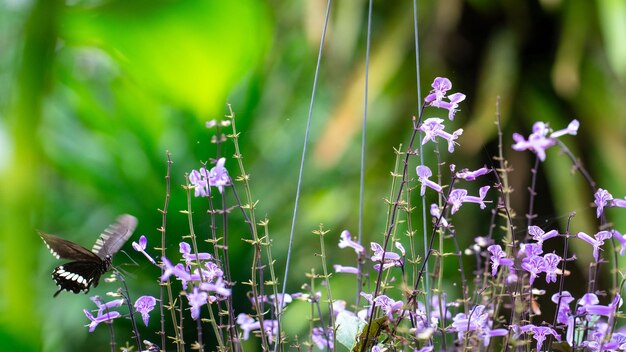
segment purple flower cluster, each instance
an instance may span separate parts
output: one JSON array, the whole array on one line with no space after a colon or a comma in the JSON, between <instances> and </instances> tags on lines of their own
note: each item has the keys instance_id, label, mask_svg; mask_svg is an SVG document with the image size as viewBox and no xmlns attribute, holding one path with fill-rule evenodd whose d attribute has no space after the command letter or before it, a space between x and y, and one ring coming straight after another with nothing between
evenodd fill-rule
<instances>
[{"instance_id":1,"label":"purple flower cluster","mask_svg":"<svg viewBox=\"0 0 626 352\"><path fill-rule=\"evenodd\" d=\"M163 271L160 278L161 282L167 282L173 274L181 283L189 303L192 318L195 320L199 318L201 309L203 305L227 299L231 294L231 290L223 278L223 270L213 261L213 256L208 253L200 252L196 253L192 252L191 245L183 241L179 245L179 251L184 261L175 265L166 257L161 258L162 262L161 267ZM138 243L133 242L133 248L147 257L151 263L155 263L154 259L145 251L147 244L147 239L142 235ZM144 306L150 303L144 302Z\"/></svg>"},{"instance_id":2,"label":"purple flower cluster","mask_svg":"<svg viewBox=\"0 0 626 352\"><path fill-rule=\"evenodd\" d=\"M545 151L556 144L556 138L569 134L570 135L576 135L579 127L579 123L577 120L573 120L568 126L567 128L552 132L548 125L543 122L536 122L533 126L533 131L530 135L527 141L523 136L518 133L513 134L513 139L516 143L511 147L517 151L529 150L535 153L541 161L544 161L546 157Z\"/></svg>"},{"instance_id":3,"label":"purple flower cluster","mask_svg":"<svg viewBox=\"0 0 626 352\"><path fill-rule=\"evenodd\" d=\"M206 197L210 195L210 187L217 187L219 192L223 193L224 187L229 186L231 182L228 172L224 166L226 159L221 157L210 171L203 167L198 171L193 169L189 175L189 181L195 190L194 197Z\"/></svg>"},{"instance_id":4,"label":"purple flower cluster","mask_svg":"<svg viewBox=\"0 0 626 352\"><path fill-rule=\"evenodd\" d=\"M446 97L447 93L452 87L451 81L447 78L441 77L437 77L432 84L433 91L431 90L430 94L425 97L424 101L429 106L446 109L448 110L448 118L453 121L455 114L458 110L459 103L465 100L466 96L461 93L454 93ZM448 101L443 100L447 97Z\"/></svg>"},{"instance_id":5,"label":"purple flower cluster","mask_svg":"<svg viewBox=\"0 0 626 352\"><path fill-rule=\"evenodd\" d=\"M120 312L112 309L122 306L125 302L124 299L116 299L105 303L101 301L100 296L93 296L89 298L99 307L95 316L88 310L84 308L83 312L91 322L91 323L85 326L89 327L89 332L93 332L100 323L104 323L111 324L113 320L123 316ZM151 296L141 296L136 300L134 305L135 309L135 312L140 313L146 326L148 325L149 316L149 312L153 310L157 300Z\"/></svg>"}]
</instances>

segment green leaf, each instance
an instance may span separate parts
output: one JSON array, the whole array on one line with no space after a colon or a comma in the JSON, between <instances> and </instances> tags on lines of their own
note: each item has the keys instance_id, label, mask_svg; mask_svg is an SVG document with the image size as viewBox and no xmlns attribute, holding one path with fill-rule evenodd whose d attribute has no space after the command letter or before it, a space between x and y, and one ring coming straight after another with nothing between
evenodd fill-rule
<instances>
[{"instance_id":1,"label":"green leaf","mask_svg":"<svg viewBox=\"0 0 626 352\"><path fill-rule=\"evenodd\" d=\"M356 316L354 316L347 314L339 314L337 317L335 324L336 324L336 340L341 344L346 347L350 350L356 345L357 336L361 331L366 324L366 323Z\"/></svg>"}]
</instances>

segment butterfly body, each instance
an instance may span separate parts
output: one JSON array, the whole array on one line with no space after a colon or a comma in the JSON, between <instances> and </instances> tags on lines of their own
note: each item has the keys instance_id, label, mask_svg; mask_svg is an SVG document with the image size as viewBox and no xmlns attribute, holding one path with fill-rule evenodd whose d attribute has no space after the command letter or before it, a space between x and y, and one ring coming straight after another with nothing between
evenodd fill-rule
<instances>
[{"instance_id":1,"label":"butterfly body","mask_svg":"<svg viewBox=\"0 0 626 352\"><path fill-rule=\"evenodd\" d=\"M118 217L116 222L108 226L96 241L91 251L75 243L50 234L38 233L52 254L58 259L65 259L73 261L56 267L52 273L52 277L60 289L54 294L55 298L61 291L65 290L77 293L83 291L87 293L92 285L97 288L100 276L110 269L112 257L124 244L131 236L137 224L137 219L133 216L125 214Z\"/></svg>"}]
</instances>

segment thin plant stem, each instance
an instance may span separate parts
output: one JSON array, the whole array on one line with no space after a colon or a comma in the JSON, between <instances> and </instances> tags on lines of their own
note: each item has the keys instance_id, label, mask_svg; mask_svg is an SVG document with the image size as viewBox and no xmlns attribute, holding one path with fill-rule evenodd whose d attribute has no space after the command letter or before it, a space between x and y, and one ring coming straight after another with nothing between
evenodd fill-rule
<instances>
[{"instance_id":1,"label":"thin plant stem","mask_svg":"<svg viewBox=\"0 0 626 352\"><path fill-rule=\"evenodd\" d=\"M326 292L328 297L329 317L329 329L333 330L335 325L333 302L332 295L330 279L330 274L328 270L326 253L324 241L324 235L329 232L325 230L320 224L319 230L313 232L318 235L320 239L320 256L322 264L323 276L325 282ZM324 333L327 340L329 335L326 328L324 324L321 325L324 327ZM334 341L333 345L337 345L336 344L335 334L333 334ZM320 317L321 319L321 312Z\"/></svg>"},{"instance_id":2,"label":"thin plant stem","mask_svg":"<svg viewBox=\"0 0 626 352\"><path fill-rule=\"evenodd\" d=\"M369 67L370 53L372 10L372 6L373 0L369 0L366 43L365 63L364 94L362 128L361 154L360 169L359 192L359 208L358 231L358 243L362 244L364 201L364 185L365 165L367 121L368 98L369 78ZM362 261L358 261L357 282L355 304L358 307L360 303L360 296L363 280L363 269L364 265Z\"/></svg>"},{"instance_id":3,"label":"thin plant stem","mask_svg":"<svg viewBox=\"0 0 626 352\"><path fill-rule=\"evenodd\" d=\"M296 221L305 163L308 142L314 104L321 61L328 23L332 0L328 0L327 3L324 21L317 59L311 96L305 133L298 176L291 227L289 238L287 256L285 266L285 271L281 295L284 296L286 292L286 288L287 284L294 238ZM277 317L278 333L277 342L273 351L276 352L281 340L281 328L282 308Z\"/></svg>"},{"instance_id":4,"label":"thin plant stem","mask_svg":"<svg viewBox=\"0 0 626 352\"><path fill-rule=\"evenodd\" d=\"M175 333L175 337L174 339L178 352L182 351L182 338L177 327L177 322L175 313L173 308L175 303L172 291L169 276L166 283L160 283L160 298L159 302L160 316L160 324L161 328L159 332L161 336L161 349L165 351L166 349L165 329L164 296L163 287L165 286L167 289L168 302ZM165 258L166 254L166 241L165 243L166 233L167 215L171 193L171 167L172 163L170 151L166 151L167 163L165 181L166 179L166 192L163 210L159 210L162 216L162 220L161 227L158 229L161 234L161 244L160 248L161 254L161 258ZM163 274L165 269L161 262L161 274Z\"/></svg>"},{"instance_id":5,"label":"thin plant stem","mask_svg":"<svg viewBox=\"0 0 626 352\"><path fill-rule=\"evenodd\" d=\"M129 316L131 323L135 340L137 344L139 350L143 350L139 333L134 315L134 310L132 304L132 302L124 276L117 270L113 271L114 276L119 279L122 285L121 295L125 300L129 310Z\"/></svg>"}]
</instances>

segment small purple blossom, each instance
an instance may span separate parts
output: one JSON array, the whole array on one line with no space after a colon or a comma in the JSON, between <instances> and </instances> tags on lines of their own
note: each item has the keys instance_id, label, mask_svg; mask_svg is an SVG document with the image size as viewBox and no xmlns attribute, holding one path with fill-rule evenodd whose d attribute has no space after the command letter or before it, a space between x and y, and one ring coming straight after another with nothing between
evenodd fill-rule
<instances>
[{"instance_id":1,"label":"small purple blossom","mask_svg":"<svg viewBox=\"0 0 626 352\"><path fill-rule=\"evenodd\" d=\"M446 95L447 91L451 89L452 85L450 80L444 77L436 77L431 85L433 89L430 94L425 97L424 101L431 106L438 106L438 105Z\"/></svg>"},{"instance_id":2,"label":"small purple blossom","mask_svg":"<svg viewBox=\"0 0 626 352\"><path fill-rule=\"evenodd\" d=\"M191 276L188 272L184 270L184 268L181 264L174 266L166 257L162 257L162 261L163 273L161 277L161 282L167 281L171 275L175 275L178 278L182 280L187 281L191 280Z\"/></svg>"},{"instance_id":3,"label":"small purple blossom","mask_svg":"<svg viewBox=\"0 0 626 352\"><path fill-rule=\"evenodd\" d=\"M224 166L225 162L225 158L220 158L214 167L208 172L205 167L200 168L200 171L192 170L189 176L189 181L192 187L193 186L195 191L194 194L195 197L206 197L210 195L210 187L217 187L219 192L222 193L225 186L229 186L231 182L228 172Z\"/></svg>"},{"instance_id":4,"label":"small purple blossom","mask_svg":"<svg viewBox=\"0 0 626 352\"><path fill-rule=\"evenodd\" d=\"M531 332L533 333L533 337L537 342L536 351L541 351L542 346L548 334L552 335L559 341L561 341L561 336L553 329L549 327L545 326L537 326L532 324L528 324L521 327L521 331L528 333Z\"/></svg>"},{"instance_id":5,"label":"small purple blossom","mask_svg":"<svg viewBox=\"0 0 626 352\"><path fill-rule=\"evenodd\" d=\"M349 247L354 249L358 256L359 255L365 254L365 250L363 246L360 244L352 240L350 232L346 230L343 230L340 236L340 240L338 246L340 248L345 248Z\"/></svg>"},{"instance_id":6,"label":"small purple blossom","mask_svg":"<svg viewBox=\"0 0 626 352\"><path fill-rule=\"evenodd\" d=\"M156 262L145 250L147 246L147 240L146 236L142 235L140 238L138 243L134 241L133 240L132 245L133 249L143 254L151 263L156 265Z\"/></svg>"},{"instance_id":7,"label":"small purple blossom","mask_svg":"<svg viewBox=\"0 0 626 352\"><path fill-rule=\"evenodd\" d=\"M103 314L98 314L95 318L87 309L83 309L84 313L91 322L91 323L85 326L89 326L89 332L93 332L97 326L101 323L112 323L112 320L121 316L120 312L114 311L107 312Z\"/></svg>"},{"instance_id":8,"label":"small purple blossom","mask_svg":"<svg viewBox=\"0 0 626 352\"><path fill-rule=\"evenodd\" d=\"M385 295L380 295L373 299L373 302L375 302L376 306L380 308L387 316L389 320L393 320L393 313L401 312L403 305L403 301L396 301L392 299Z\"/></svg>"},{"instance_id":9,"label":"small purple blossom","mask_svg":"<svg viewBox=\"0 0 626 352\"><path fill-rule=\"evenodd\" d=\"M200 315L200 311L202 306L207 303L208 297L207 293L198 289L198 287L194 287L193 291L191 293L187 293L186 295L188 299L190 307L192 319L197 320Z\"/></svg>"},{"instance_id":10,"label":"small purple blossom","mask_svg":"<svg viewBox=\"0 0 626 352\"><path fill-rule=\"evenodd\" d=\"M521 256L525 255L527 257L537 256L542 254L543 252L542 246L536 243L525 243L521 244L521 249L518 254Z\"/></svg>"},{"instance_id":11,"label":"small purple blossom","mask_svg":"<svg viewBox=\"0 0 626 352\"><path fill-rule=\"evenodd\" d=\"M451 154L454 150L455 142L463 132L463 129L459 129L455 131L451 134L444 130L445 126L441 123L445 120L438 118L428 118L418 127L418 131L419 130L425 133L424 137L422 140L422 145L426 144L429 140L436 143L437 142L435 138L438 137L445 139L448 143L448 150Z\"/></svg>"},{"instance_id":12,"label":"small purple blossom","mask_svg":"<svg viewBox=\"0 0 626 352\"><path fill-rule=\"evenodd\" d=\"M320 327L313 328L311 338L314 344L321 350L333 350L334 346L333 342L334 340L333 335L333 331L329 329L325 330Z\"/></svg>"},{"instance_id":13,"label":"small purple blossom","mask_svg":"<svg viewBox=\"0 0 626 352\"><path fill-rule=\"evenodd\" d=\"M513 135L513 139L516 143L511 147L517 151L529 150L535 153L541 161L544 161L546 157L545 150L556 144L556 140L552 138L546 137L546 136L549 131L546 124L542 122L536 122L533 126L533 130L527 141L521 134L515 133Z\"/></svg>"},{"instance_id":14,"label":"small purple blossom","mask_svg":"<svg viewBox=\"0 0 626 352\"><path fill-rule=\"evenodd\" d=\"M459 188L451 191L448 198L448 203L452 206L451 213L453 214L457 212L463 203L475 203L479 204L481 209L484 209L486 206L484 199L490 187L491 186L484 186L479 189L479 196L468 196L467 190Z\"/></svg>"},{"instance_id":15,"label":"small purple blossom","mask_svg":"<svg viewBox=\"0 0 626 352\"><path fill-rule=\"evenodd\" d=\"M421 184L420 193L420 197L425 195L426 186L434 190L439 193L442 191L442 186L433 181L429 180L432 175L432 171L427 166L423 165L416 166L416 172L418 176L418 180Z\"/></svg>"},{"instance_id":16,"label":"small purple blossom","mask_svg":"<svg viewBox=\"0 0 626 352\"><path fill-rule=\"evenodd\" d=\"M248 340L251 331L260 330L260 323L253 318L241 312L237 317L236 322L240 327L243 332L242 340ZM266 319L263 323L264 323L264 329L267 334L271 343L273 341L277 333L277 321L273 320Z\"/></svg>"},{"instance_id":17,"label":"small purple blossom","mask_svg":"<svg viewBox=\"0 0 626 352\"><path fill-rule=\"evenodd\" d=\"M477 179L479 177L486 174L490 173L492 170L487 168L488 167L484 166L483 167L473 171L467 170L469 169L464 169L456 173L456 177L460 179L462 179L466 181L473 181Z\"/></svg>"},{"instance_id":18,"label":"small purple blossom","mask_svg":"<svg viewBox=\"0 0 626 352\"><path fill-rule=\"evenodd\" d=\"M534 281L539 274L545 271L546 265L544 258L540 256L530 256L532 257L527 257L522 260L521 268L530 273L530 277L529 281L530 285L533 285Z\"/></svg>"},{"instance_id":19,"label":"small purple blossom","mask_svg":"<svg viewBox=\"0 0 626 352\"><path fill-rule=\"evenodd\" d=\"M220 158L217 162L215 166L209 171L208 177L209 185L212 186L217 187L219 192L223 194L223 187L231 185L231 180L228 174L228 172L224 167L225 162L226 158Z\"/></svg>"},{"instance_id":20,"label":"small purple blossom","mask_svg":"<svg viewBox=\"0 0 626 352\"><path fill-rule=\"evenodd\" d=\"M452 85L449 79L442 77L437 77L432 84L433 89L430 94L425 97L424 101L430 106L446 109L449 111L448 116L449 120L453 120L459 104L462 101L467 97L463 93L455 93L448 96L449 103L443 100L446 97L447 91L451 89Z\"/></svg>"},{"instance_id":21,"label":"small purple blossom","mask_svg":"<svg viewBox=\"0 0 626 352\"><path fill-rule=\"evenodd\" d=\"M436 219L442 219L439 222L440 227L444 228L448 228L449 224L445 217L441 216L441 211L438 205L434 203L432 203L430 209L430 214L435 218L434 221L438 220Z\"/></svg>"},{"instance_id":22,"label":"small purple blossom","mask_svg":"<svg viewBox=\"0 0 626 352\"><path fill-rule=\"evenodd\" d=\"M204 282L200 284L200 288L205 291L210 292L215 292L219 297L224 299L230 296L232 291L228 288L226 284L220 276L214 283L208 282Z\"/></svg>"},{"instance_id":23,"label":"small purple blossom","mask_svg":"<svg viewBox=\"0 0 626 352\"><path fill-rule=\"evenodd\" d=\"M528 232L531 236L537 243L540 246L542 246L543 242L548 239L558 236L558 231L554 230L551 230L546 233L542 229L537 226L528 226Z\"/></svg>"},{"instance_id":24,"label":"small purple blossom","mask_svg":"<svg viewBox=\"0 0 626 352\"><path fill-rule=\"evenodd\" d=\"M343 273L358 274L359 272L358 268L350 266L344 266L336 264L337 265L333 265L334 269L336 273Z\"/></svg>"},{"instance_id":25,"label":"small purple blossom","mask_svg":"<svg viewBox=\"0 0 626 352\"><path fill-rule=\"evenodd\" d=\"M136 300L134 306L137 313L138 311L141 315L145 325L148 326L149 318L149 312L153 310L156 304L156 300L154 297L145 295L140 297Z\"/></svg>"},{"instance_id":26,"label":"small purple blossom","mask_svg":"<svg viewBox=\"0 0 626 352\"><path fill-rule=\"evenodd\" d=\"M557 308L558 313L557 316L557 322L564 324L568 324L568 317L571 313L571 309L569 305L574 299L568 291L562 291L560 294L556 293L552 295L551 299L555 304L559 304Z\"/></svg>"},{"instance_id":27,"label":"small purple blossom","mask_svg":"<svg viewBox=\"0 0 626 352\"><path fill-rule=\"evenodd\" d=\"M580 124L578 120L574 119L568 124L567 128L561 130L555 131L549 136L552 138L556 138L560 137L564 135L577 135L577 132L579 128Z\"/></svg>"},{"instance_id":28,"label":"small purple blossom","mask_svg":"<svg viewBox=\"0 0 626 352\"><path fill-rule=\"evenodd\" d=\"M501 265L507 266L511 271L513 266L513 260L509 258L506 258L506 253L502 249L500 245L490 245L487 249L492 255L490 259L492 263L492 276L496 276L498 268Z\"/></svg>"},{"instance_id":29,"label":"small purple blossom","mask_svg":"<svg viewBox=\"0 0 626 352\"><path fill-rule=\"evenodd\" d=\"M191 252L191 245L185 242L180 242L179 245L179 251L183 256L185 260L187 265L191 265L192 262L198 260L210 260L214 257L210 254L201 252L196 254Z\"/></svg>"},{"instance_id":30,"label":"small purple blossom","mask_svg":"<svg viewBox=\"0 0 626 352\"><path fill-rule=\"evenodd\" d=\"M381 271L395 266L402 266L403 264L402 257L396 253L383 250L382 246L375 242L371 242L371 250L375 253L371 256L370 260L376 263L373 268L377 271ZM382 262L382 267L381 264L381 260Z\"/></svg>"},{"instance_id":31,"label":"small purple blossom","mask_svg":"<svg viewBox=\"0 0 626 352\"><path fill-rule=\"evenodd\" d=\"M590 314L600 315L604 316L611 317L616 313L617 309L621 306L623 302L620 295L616 294L614 298L611 303L612 304L606 305L602 305L594 304L586 305L585 308L586 312Z\"/></svg>"},{"instance_id":32,"label":"small purple blossom","mask_svg":"<svg viewBox=\"0 0 626 352\"><path fill-rule=\"evenodd\" d=\"M464 94L460 93L455 93L448 96L449 102L442 101L439 105L438 107L443 108L448 110L448 117L450 121L454 120L455 115L458 110L459 104L460 102L464 101L466 97Z\"/></svg>"},{"instance_id":33,"label":"small purple blossom","mask_svg":"<svg viewBox=\"0 0 626 352\"><path fill-rule=\"evenodd\" d=\"M553 253L549 253L544 255L543 259L545 264L544 272L546 273L546 282L548 283L552 282L556 282L556 272L558 268L558 265L562 259L559 255Z\"/></svg>"},{"instance_id":34,"label":"small purple blossom","mask_svg":"<svg viewBox=\"0 0 626 352\"><path fill-rule=\"evenodd\" d=\"M590 236L583 232L578 232L577 237L592 245L593 247L593 256L597 262L599 259L599 251L603 249L599 248L604 244L604 240L611 238L612 236L611 232L607 231L600 231L594 235L594 239Z\"/></svg>"},{"instance_id":35,"label":"small purple blossom","mask_svg":"<svg viewBox=\"0 0 626 352\"><path fill-rule=\"evenodd\" d=\"M582 298L578 300L577 305L578 306L579 306L576 311L576 314L581 314L586 313L586 307L592 305L596 305L600 302L596 294L592 293L585 293Z\"/></svg>"},{"instance_id":36,"label":"small purple blossom","mask_svg":"<svg viewBox=\"0 0 626 352\"><path fill-rule=\"evenodd\" d=\"M594 195L595 200L594 201L597 207L596 211L597 217L598 219L602 215L604 211L604 207L608 205L613 200L613 196L606 190L601 188L599 188Z\"/></svg>"},{"instance_id":37,"label":"small purple blossom","mask_svg":"<svg viewBox=\"0 0 626 352\"><path fill-rule=\"evenodd\" d=\"M578 120L573 120L568 126L568 128L563 130L557 131L548 136L550 130L547 124L543 122L536 122L533 126L533 131L530 135L527 141L523 136L518 133L513 133L513 139L516 143L511 147L517 151L529 150L535 153L541 161L544 161L546 157L545 151L556 144L556 138L566 134L576 135L579 125Z\"/></svg>"},{"instance_id":38,"label":"small purple blossom","mask_svg":"<svg viewBox=\"0 0 626 352\"><path fill-rule=\"evenodd\" d=\"M613 238L614 238L619 242L620 246L620 255L623 256L626 250L626 238L618 231L614 229L611 231Z\"/></svg>"},{"instance_id":39,"label":"small purple blossom","mask_svg":"<svg viewBox=\"0 0 626 352\"><path fill-rule=\"evenodd\" d=\"M199 171L193 169L189 175L189 180L190 184L194 187L194 197L206 197L210 194L210 190L208 180L208 174L206 168L202 167Z\"/></svg>"}]
</instances>

